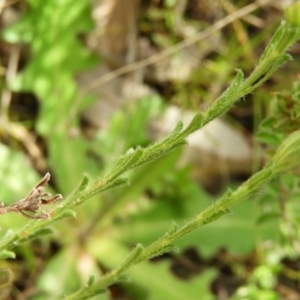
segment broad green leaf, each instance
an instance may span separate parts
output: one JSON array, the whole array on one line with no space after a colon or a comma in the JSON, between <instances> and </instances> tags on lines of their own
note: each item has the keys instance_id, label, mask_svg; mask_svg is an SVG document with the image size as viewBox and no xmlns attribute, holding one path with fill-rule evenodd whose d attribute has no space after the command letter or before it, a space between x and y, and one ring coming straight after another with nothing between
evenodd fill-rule
<instances>
[{"instance_id":1,"label":"broad green leaf","mask_svg":"<svg viewBox=\"0 0 300 300\"><path fill-rule=\"evenodd\" d=\"M270 131L271 132L260 131L256 136L256 137L259 141L268 145L274 146L278 146L281 142L282 140L282 136Z\"/></svg>"}]
</instances>

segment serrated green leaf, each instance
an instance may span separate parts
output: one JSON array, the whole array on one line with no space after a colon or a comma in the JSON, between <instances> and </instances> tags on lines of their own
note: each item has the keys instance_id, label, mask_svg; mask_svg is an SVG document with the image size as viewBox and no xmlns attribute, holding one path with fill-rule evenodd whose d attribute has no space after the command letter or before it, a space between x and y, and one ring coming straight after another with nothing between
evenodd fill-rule
<instances>
[{"instance_id":1,"label":"serrated green leaf","mask_svg":"<svg viewBox=\"0 0 300 300\"><path fill-rule=\"evenodd\" d=\"M79 259L78 255L75 250L71 248L67 248L59 252L49 260L43 271L39 277L36 285L43 294L45 299L57 299L58 296L63 290L66 295L77 290L81 287L80 277L77 270L76 265Z\"/></svg>"},{"instance_id":2,"label":"serrated green leaf","mask_svg":"<svg viewBox=\"0 0 300 300\"><path fill-rule=\"evenodd\" d=\"M87 150L87 146L82 137L74 138L69 137L65 134L53 134L49 141L50 161L50 165L52 166L59 185L59 189L63 195L70 193L78 183L81 179L82 174L84 173L88 164L87 158L85 154ZM76 170L76 172L69 171L71 170Z\"/></svg>"},{"instance_id":3,"label":"serrated green leaf","mask_svg":"<svg viewBox=\"0 0 300 300\"><path fill-rule=\"evenodd\" d=\"M95 281L95 277L94 276L90 276L88 281L87 286L92 286L93 285Z\"/></svg>"},{"instance_id":4,"label":"serrated green leaf","mask_svg":"<svg viewBox=\"0 0 300 300\"><path fill-rule=\"evenodd\" d=\"M125 270L130 266L136 262L139 257L142 253L144 249L143 245L141 244L137 244L136 247L135 247L118 267L118 271L121 272L124 270Z\"/></svg>"}]
</instances>

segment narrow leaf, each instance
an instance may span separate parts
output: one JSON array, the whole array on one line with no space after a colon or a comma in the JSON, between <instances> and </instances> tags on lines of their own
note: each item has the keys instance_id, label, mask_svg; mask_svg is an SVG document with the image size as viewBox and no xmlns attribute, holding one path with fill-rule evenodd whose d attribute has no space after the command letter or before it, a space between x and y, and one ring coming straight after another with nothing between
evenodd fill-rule
<instances>
[{"instance_id":1,"label":"narrow leaf","mask_svg":"<svg viewBox=\"0 0 300 300\"><path fill-rule=\"evenodd\" d=\"M16 256L14 252L6 250L4 250L0 252L0 259L14 259Z\"/></svg>"},{"instance_id":2,"label":"narrow leaf","mask_svg":"<svg viewBox=\"0 0 300 300\"><path fill-rule=\"evenodd\" d=\"M62 219L70 217L76 218L76 212L73 210L68 209L66 210L65 210L61 212L51 219L50 223L55 222Z\"/></svg>"},{"instance_id":3,"label":"narrow leaf","mask_svg":"<svg viewBox=\"0 0 300 300\"><path fill-rule=\"evenodd\" d=\"M83 176L83 177L80 183L76 189L74 190L73 195L77 195L78 194L84 190L85 190L89 183L89 179L86 173Z\"/></svg>"},{"instance_id":4,"label":"narrow leaf","mask_svg":"<svg viewBox=\"0 0 300 300\"><path fill-rule=\"evenodd\" d=\"M37 238L41 238L39 237L44 236L48 234L52 234L54 232L50 229L48 228L45 228L38 230L24 238L21 238L18 242L18 243L22 243L27 242L33 240Z\"/></svg>"},{"instance_id":5,"label":"narrow leaf","mask_svg":"<svg viewBox=\"0 0 300 300\"><path fill-rule=\"evenodd\" d=\"M129 169L130 169L131 166L139 161L143 154L144 150L142 148L138 148L134 150L129 150L125 155L120 158L117 164L110 173L105 176L105 178L108 182L109 181L115 178L121 174Z\"/></svg>"},{"instance_id":6,"label":"narrow leaf","mask_svg":"<svg viewBox=\"0 0 300 300\"><path fill-rule=\"evenodd\" d=\"M180 250L176 245L170 244L166 246L161 248L151 255L152 256L147 257L147 259L151 259L152 258L157 257L166 253L174 252L175 253L179 253L180 251Z\"/></svg>"},{"instance_id":7,"label":"narrow leaf","mask_svg":"<svg viewBox=\"0 0 300 300\"><path fill-rule=\"evenodd\" d=\"M144 246L141 244L137 244L135 248L133 249L129 255L117 268L117 272L120 274L125 270L130 267L130 266L134 264L134 263L138 258L140 256L144 249Z\"/></svg>"},{"instance_id":8,"label":"narrow leaf","mask_svg":"<svg viewBox=\"0 0 300 300\"><path fill-rule=\"evenodd\" d=\"M177 231L178 227L178 225L174 222L173 222L168 230L164 235L162 238L167 238L169 236L173 234Z\"/></svg>"},{"instance_id":9,"label":"narrow leaf","mask_svg":"<svg viewBox=\"0 0 300 300\"><path fill-rule=\"evenodd\" d=\"M232 212L228 209L224 209L226 210L217 211L208 218L204 220L203 221L201 224L204 225L212 222L222 217L223 215L231 213Z\"/></svg>"},{"instance_id":10,"label":"narrow leaf","mask_svg":"<svg viewBox=\"0 0 300 300\"><path fill-rule=\"evenodd\" d=\"M194 132L200 128L201 128L203 121L203 114L199 112L199 113L196 114L190 123L184 130L180 136L182 136L182 138L184 138L193 132Z\"/></svg>"}]
</instances>

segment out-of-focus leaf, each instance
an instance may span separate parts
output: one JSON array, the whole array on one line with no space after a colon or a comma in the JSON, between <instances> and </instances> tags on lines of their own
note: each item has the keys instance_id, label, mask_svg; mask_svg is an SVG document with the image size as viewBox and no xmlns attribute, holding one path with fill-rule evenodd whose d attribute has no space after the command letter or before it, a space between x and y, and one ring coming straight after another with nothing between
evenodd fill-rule
<instances>
[{"instance_id":1,"label":"out-of-focus leaf","mask_svg":"<svg viewBox=\"0 0 300 300\"><path fill-rule=\"evenodd\" d=\"M1 299L4 299L4 295L7 295L6 291L5 293L5 288L9 287L12 282L13 282L14 278L12 271L4 265L1 265L0 272L0 295ZM3 258L4 260L4 257Z\"/></svg>"},{"instance_id":2,"label":"out-of-focus leaf","mask_svg":"<svg viewBox=\"0 0 300 300\"><path fill-rule=\"evenodd\" d=\"M278 219L281 215L280 216L280 212L271 212L269 213L265 213L258 218L257 220L257 224L262 224L262 223L271 221L278 220Z\"/></svg>"},{"instance_id":3,"label":"out-of-focus leaf","mask_svg":"<svg viewBox=\"0 0 300 300\"><path fill-rule=\"evenodd\" d=\"M26 158L25 155L20 152L15 151L0 143L0 180L1 184L0 195L0 202L4 202L6 205L17 201L27 196L35 184L39 181L39 177L35 171L32 168L29 162Z\"/></svg>"},{"instance_id":4,"label":"out-of-focus leaf","mask_svg":"<svg viewBox=\"0 0 300 300\"><path fill-rule=\"evenodd\" d=\"M222 247L235 254L245 254L251 252L255 247L257 238L263 239L275 239L278 233L278 225L276 221L259 225L256 223L257 215L257 208L254 200L247 200L232 208L233 213L225 216L216 221L204 226L181 239L177 244L181 249L185 247L196 246L204 256L210 256L215 253ZM166 232L173 221L180 225L182 225L214 202L207 194L194 184L190 184L190 191L185 194L185 199L180 202L176 202L165 199L154 201L150 203L147 209L132 216L132 218L126 222L120 224L116 236L124 242L132 244L140 242L146 245L149 244Z\"/></svg>"},{"instance_id":5,"label":"out-of-focus leaf","mask_svg":"<svg viewBox=\"0 0 300 300\"><path fill-rule=\"evenodd\" d=\"M50 229L48 228L45 228L37 230L34 234L29 236L30 237L26 237L26 236L18 241L21 243L27 242L33 240L37 238L39 238L45 235L51 234L54 232Z\"/></svg>"},{"instance_id":6,"label":"out-of-focus leaf","mask_svg":"<svg viewBox=\"0 0 300 300\"><path fill-rule=\"evenodd\" d=\"M274 132L270 132L260 131L256 136L256 137L259 141L268 145L274 146L278 146L281 142L282 140L282 136L278 136L275 132L275 135Z\"/></svg>"},{"instance_id":7,"label":"out-of-focus leaf","mask_svg":"<svg viewBox=\"0 0 300 300\"><path fill-rule=\"evenodd\" d=\"M48 263L46 267L40 276L37 284L37 288L41 291L42 295L34 298L34 300L43 299L54 299L62 292L67 294L75 291L80 288L82 284L78 272L76 268L77 259L77 255L75 249L66 248L53 257Z\"/></svg>"},{"instance_id":8,"label":"out-of-focus leaf","mask_svg":"<svg viewBox=\"0 0 300 300\"><path fill-rule=\"evenodd\" d=\"M60 191L64 194L70 193L76 186L81 179L82 175L86 171L87 159L87 145L80 136L73 138L64 134L55 134L49 141L49 145L51 153L50 162L50 167L54 170L58 180Z\"/></svg>"},{"instance_id":9,"label":"out-of-focus leaf","mask_svg":"<svg viewBox=\"0 0 300 300\"><path fill-rule=\"evenodd\" d=\"M15 253L11 251L4 250L0 252L0 259L9 259L7 258L14 259L16 257Z\"/></svg>"}]
</instances>

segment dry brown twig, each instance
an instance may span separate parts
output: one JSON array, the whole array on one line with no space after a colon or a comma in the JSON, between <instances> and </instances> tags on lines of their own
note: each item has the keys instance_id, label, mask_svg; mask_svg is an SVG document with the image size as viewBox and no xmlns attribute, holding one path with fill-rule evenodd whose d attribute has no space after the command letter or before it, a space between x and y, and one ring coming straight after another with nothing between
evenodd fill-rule
<instances>
[{"instance_id":1,"label":"dry brown twig","mask_svg":"<svg viewBox=\"0 0 300 300\"><path fill-rule=\"evenodd\" d=\"M26 198L22 199L15 203L5 207L3 201L0 205L0 214L5 214L9 212L15 212L19 213L28 218L35 219L51 219L50 215L44 210L43 205L52 204L61 199L62 199L62 194L57 194L53 196L49 193L44 193L45 186L46 186L50 179L50 173L46 173L42 180L35 186ZM29 212L36 213L39 209L44 213L37 215L29 215L24 212Z\"/></svg>"}]
</instances>

